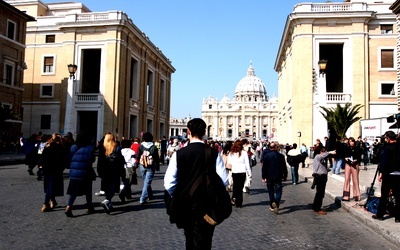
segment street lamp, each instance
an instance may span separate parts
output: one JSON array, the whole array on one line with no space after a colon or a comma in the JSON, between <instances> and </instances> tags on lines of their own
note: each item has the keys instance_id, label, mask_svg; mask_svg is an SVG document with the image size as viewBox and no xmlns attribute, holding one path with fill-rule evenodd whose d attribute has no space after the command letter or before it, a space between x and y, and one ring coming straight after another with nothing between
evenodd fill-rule
<instances>
[{"instance_id":1,"label":"street lamp","mask_svg":"<svg viewBox=\"0 0 400 250\"><path fill-rule=\"evenodd\" d=\"M319 71L320 74L324 75L325 73L326 68L327 64L327 60L321 59L322 60L318 61Z\"/></svg>"},{"instance_id":2,"label":"street lamp","mask_svg":"<svg viewBox=\"0 0 400 250\"><path fill-rule=\"evenodd\" d=\"M301 131L299 131L298 130L297 135L299 138L299 148L300 146L300 141L301 135Z\"/></svg>"},{"instance_id":3,"label":"street lamp","mask_svg":"<svg viewBox=\"0 0 400 250\"><path fill-rule=\"evenodd\" d=\"M68 70L70 75L70 79L71 77L74 81L75 79L75 74L77 70L77 65L73 64L69 64L68 66Z\"/></svg>"}]
</instances>

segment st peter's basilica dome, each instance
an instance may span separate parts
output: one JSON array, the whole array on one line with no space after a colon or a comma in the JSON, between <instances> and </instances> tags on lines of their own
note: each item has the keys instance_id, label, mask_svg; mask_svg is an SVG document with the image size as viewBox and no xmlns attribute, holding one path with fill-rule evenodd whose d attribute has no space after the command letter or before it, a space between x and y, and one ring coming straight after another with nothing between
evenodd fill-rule
<instances>
[{"instance_id":1,"label":"st peter's basilica dome","mask_svg":"<svg viewBox=\"0 0 400 250\"><path fill-rule=\"evenodd\" d=\"M251 62L250 65L247 71L247 75L240 80L237 85L235 91L235 97L246 96L261 96L263 97L267 95L266 91L265 86L261 79L255 75L255 72L252 66Z\"/></svg>"}]
</instances>

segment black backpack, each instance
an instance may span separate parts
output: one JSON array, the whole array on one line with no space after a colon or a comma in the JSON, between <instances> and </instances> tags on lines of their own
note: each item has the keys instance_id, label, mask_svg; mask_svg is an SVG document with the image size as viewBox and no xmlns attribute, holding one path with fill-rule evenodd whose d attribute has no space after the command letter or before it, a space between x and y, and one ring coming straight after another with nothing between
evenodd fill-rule
<instances>
[{"instance_id":1,"label":"black backpack","mask_svg":"<svg viewBox=\"0 0 400 250\"><path fill-rule=\"evenodd\" d=\"M188 191L170 197L167 191L165 191L164 196L168 215L170 216L170 222L177 224L178 228L182 227L182 224L186 218L185 213L189 210L193 209L198 210L200 216L204 218L210 225L218 225L228 218L232 212L232 206L229 194L220 177L216 172L215 167L213 167L210 160L211 158L211 148L207 147L205 148L206 162L206 167L203 173L196 178ZM189 199L192 202L188 202Z\"/></svg>"},{"instance_id":2,"label":"black backpack","mask_svg":"<svg viewBox=\"0 0 400 250\"><path fill-rule=\"evenodd\" d=\"M206 169L204 173L197 178L189 192L190 197L195 194L197 187L201 186L201 183L205 184L206 188L206 210L203 217L210 225L217 225L221 223L231 215L232 211L232 206L229 194L220 177L216 172L215 168L210 164L211 154L211 148L207 147L205 148L206 162Z\"/></svg>"}]
</instances>

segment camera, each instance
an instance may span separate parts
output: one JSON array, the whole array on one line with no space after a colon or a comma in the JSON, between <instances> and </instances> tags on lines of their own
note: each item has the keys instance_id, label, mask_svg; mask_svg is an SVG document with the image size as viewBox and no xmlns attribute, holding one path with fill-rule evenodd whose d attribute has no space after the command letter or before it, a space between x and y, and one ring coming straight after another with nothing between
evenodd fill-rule
<instances>
[{"instance_id":1,"label":"camera","mask_svg":"<svg viewBox=\"0 0 400 250\"><path fill-rule=\"evenodd\" d=\"M315 189L316 183L316 181L314 177L311 187L311 189Z\"/></svg>"}]
</instances>

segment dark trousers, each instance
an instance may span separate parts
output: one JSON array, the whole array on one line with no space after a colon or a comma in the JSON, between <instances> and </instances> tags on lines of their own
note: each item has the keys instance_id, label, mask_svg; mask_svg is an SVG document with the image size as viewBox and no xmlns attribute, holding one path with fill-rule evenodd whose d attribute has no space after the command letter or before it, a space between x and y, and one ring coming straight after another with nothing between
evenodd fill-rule
<instances>
[{"instance_id":1,"label":"dark trousers","mask_svg":"<svg viewBox=\"0 0 400 250\"><path fill-rule=\"evenodd\" d=\"M202 218L201 217L199 221L194 221L191 225L187 225L183 227L186 240L186 250L190 250L194 249L203 250L211 249L212 247L212 241L213 233L215 228L216 227L209 224Z\"/></svg>"},{"instance_id":2,"label":"dark trousers","mask_svg":"<svg viewBox=\"0 0 400 250\"><path fill-rule=\"evenodd\" d=\"M390 190L391 188L396 201L396 205L395 210L393 215L396 219L400 219L400 207L399 203L400 199L400 176L398 175L386 175L382 177L381 196L378 208L377 213L376 215L379 217L383 217L386 213L386 211L388 200Z\"/></svg>"},{"instance_id":3,"label":"dark trousers","mask_svg":"<svg viewBox=\"0 0 400 250\"><path fill-rule=\"evenodd\" d=\"M267 179L267 185L270 202L270 207L273 208L272 205L272 203L276 203L277 207L279 208L280 203L282 195L283 186L282 185L282 181L280 180Z\"/></svg>"},{"instance_id":4,"label":"dark trousers","mask_svg":"<svg viewBox=\"0 0 400 250\"><path fill-rule=\"evenodd\" d=\"M236 200L235 203L237 207L241 207L243 203L243 189L246 178L246 173L232 173L233 182L232 199L234 198Z\"/></svg>"},{"instance_id":5,"label":"dark trousers","mask_svg":"<svg viewBox=\"0 0 400 250\"><path fill-rule=\"evenodd\" d=\"M312 208L313 208L313 210L317 212L321 210L322 205L324 196L325 196L325 191L327 180L327 175L321 175L314 177L315 179L316 188L316 192Z\"/></svg>"}]
</instances>

